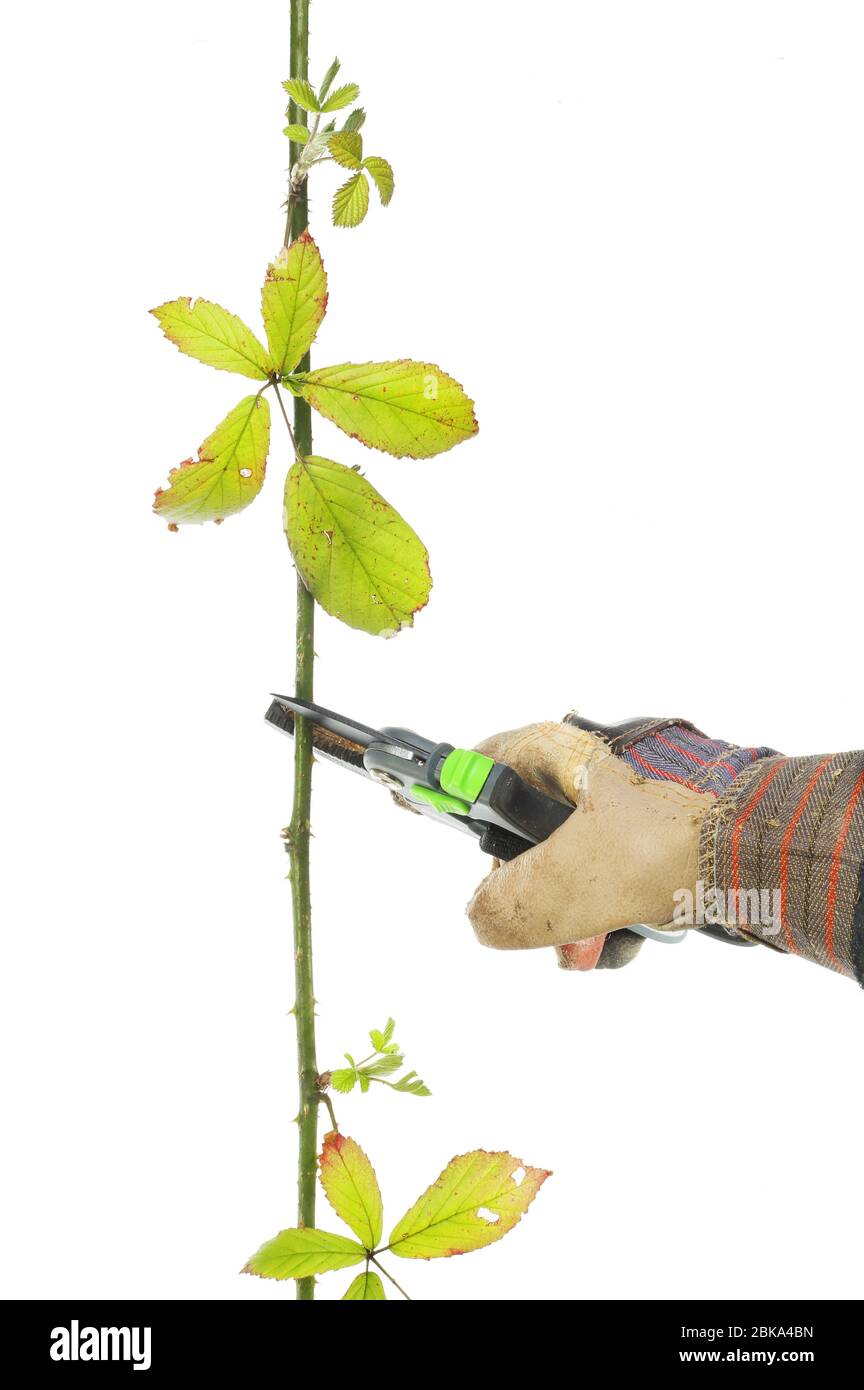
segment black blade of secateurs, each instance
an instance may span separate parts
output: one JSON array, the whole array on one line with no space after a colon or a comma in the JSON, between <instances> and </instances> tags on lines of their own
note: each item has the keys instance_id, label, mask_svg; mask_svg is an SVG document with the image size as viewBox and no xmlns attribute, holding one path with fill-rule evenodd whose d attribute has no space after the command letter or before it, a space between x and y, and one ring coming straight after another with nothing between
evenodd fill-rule
<instances>
[{"instance_id":1,"label":"black blade of secateurs","mask_svg":"<svg viewBox=\"0 0 864 1390\"><path fill-rule=\"evenodd\" d=\"M363 761L366 744L351 739L314 721L314 714L310 712L313 747L320 756L368 776ZM295 711L279 697L273 699L265 717L266 721L283 732L293 736ZM369 729L370 736L376 731Z\"/></svg>"}]
</instances>

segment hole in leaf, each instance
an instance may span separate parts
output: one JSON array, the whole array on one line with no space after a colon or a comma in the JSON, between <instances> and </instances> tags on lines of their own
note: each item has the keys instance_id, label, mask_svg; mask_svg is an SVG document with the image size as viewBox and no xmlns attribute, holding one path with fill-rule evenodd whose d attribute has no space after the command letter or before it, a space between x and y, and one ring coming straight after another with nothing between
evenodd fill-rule
<instances>
[{"instance_id":1,"label":"hole in leaf","mask_svg":"<svg viewBox=\"0 0 864 1390\"><path fill-rule=\"evenodd\" d=\"M496 1224L500 1219L500 1215L484 1207L479 1207L477 1210L477 1215L482 1219L486 1221L490 1224Z\"/></svg>"},{"instance_id":2,"label":"hole in leaf","mask_svg":"<svg viewBox=\"0 0 864 1390\"><path fill-rule=\"evenodd\" d=\"M517 1187L520 1186L525 1176L525 1169L522 1167L517 1168L512 1175L514 1183Z\"/></svg>"},{"instance_id":3,"label":"hole in leaf","mask_svg":"<svg viewBox=\"0 0 864 1390\"><path fill-rule=\"evenodd\" d=\"M252 472L251 468L242 468L239 470L241 478L249 478L252 476Z\"/></svg>"}]
</instances>

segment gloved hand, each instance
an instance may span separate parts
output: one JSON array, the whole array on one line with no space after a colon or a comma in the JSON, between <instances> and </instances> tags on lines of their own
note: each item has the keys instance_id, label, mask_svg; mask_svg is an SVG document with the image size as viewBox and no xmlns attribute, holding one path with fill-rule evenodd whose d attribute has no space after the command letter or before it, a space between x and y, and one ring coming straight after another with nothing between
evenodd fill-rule
<instances>
[{"instance_id":1,"label":"gloved hand","mask_svg":"<svg viewBox=\"0 0 864 1390\"><path fill-rule=\"evenodd\" d=\"M611 730L569 716L564 723L542 723L495 736L477 750L508 764L539 789L576 807L573 815L548 840L493 870L475 892L467 912L480 942L503 950L556 945L564 968L618 967L634 957L643 940L625 929L632 924L724 927L731 937L755 940L827 965L864 983L864 752L787 760L766 747L744 748L709 739L681 720L640 720Z\"/></svg>"}]
</instances>

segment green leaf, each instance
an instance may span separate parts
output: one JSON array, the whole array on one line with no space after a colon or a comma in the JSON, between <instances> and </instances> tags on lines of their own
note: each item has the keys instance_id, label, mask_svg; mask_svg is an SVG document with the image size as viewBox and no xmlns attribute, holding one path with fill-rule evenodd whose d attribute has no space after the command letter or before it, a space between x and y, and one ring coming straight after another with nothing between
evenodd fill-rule
<instances>
[{"instance_id":1,"label":"green leaf","mask_svg":"<svg viewBox=\"0 0 864 1390\"><path fill-rule=\"evenodd\" d=\"M369 1032L370 1041L377 1051L384 1051L385 1047L389 1044L393 1036L395 1029L395 1022L392 1018L388 1018L385 1029L381 1031L374 1029Z\"/></svg>"},{"instance_id":2,"label":"green leaf","mask_svg":"<svg viewBox=\"0 0 864 1390\"><path fill-rule=\"evenodd\" d=\"M342 1301L386 1301L386 1296L381 1279L377 1274L368 1270L357 1276L347 1290Z\"/></svg>"},{"instance_id":3,"label":"green leaf","mask_svg":"<svg viewBox=\"0 0 864 1390\"><path fill-rule=\"evenodd\" d=\"M369 1091L370 1085L369 1079L361 1073L359 1073L358 1077L361 1093L365 1094Z\"/></svg>"},{"instance_id":4,"label":"green leaf","mask_svg":"<svg viewBox=\"0 0 864 1390\"><path fill-rule=\"evenodd\" d=\"M377 1179L369 1158L354 1140L333 1130L325 1136L319 1162L320 1179L328 1200L336 1213L350 1228L367 1249L374 1250L380 1242L383 1224L383 1204Z\"/></svg>"},{"instance_id":5,"label":"green leaf","mask_svg":"<svg viewBox=\"0 0 864 1390\"><path fill-rule=\"evenodd\" d=\"M304 231L268 268L262 292L262 313L272 358L280 375L290 372L307 353L326 312L327 300L327 278L318 248L308 231Z\"/></svg>"},{"instance_id":6,"label":"green leaf","mask_svg":"<svg viewBox=\"0 0 864 1390\"><path fill-rule=\"evenodd\" d=\"M337 226L352 227L359 225L363 220L368 210L369 196L369 186L365 175L361 170L337 189L333 197L332 210L333 223Z\"/></svg>"},{"instance_id":7,"label":"green leaf","mask_svg":"<svg viewBox=\"0 0 864 1390\"><path fill-rule=\"evenodd\" d=\"M293 385L312 406L346 433L366 444L398 457L432 457L475 435L478 428L472 403L457 381L432 364L403 359L384 363L342 364L293 376Z\"/></svg>"},{"instance_id":8,"label":"green leaf","mask_svg":"<svg viewBox=\"0 0 864 1390\"><path fill-rule=\"evenodd\" d=\"M329 67L319 88L318 95L319 102L323 102L331 88L333 82L340 69L341 65L340 60L336 57Z\"/></svg>"},{"instance_id":9,"label":"green leaf","mask_svg":"<svg viewBox=\"0 0 864 1390\"><path fill-rule=\"evenodd\" d=\"M310 132L308 128L303 125L290 124L284 128L283 134L296 143L303 145L310 139Z\"/></svg>"},{"instance_id":10,"label":"green leaf","mask_svg":"<svg viewBox=\"0 0 864 1390\"><path fill-rule=\"evenodd\" d=\"M412 1094L421 1097L429 1097L432 1093L418 1076L416 1072L412 1070L392 1085L392 1089L404 1093Z\"/></svg>"},{"instance_id":11,"label":"green leaf","mask_svg":"<svg viewBox=\"0 0 864 1390\"><path fill-rule=\"evenodd\" d=\"M317 113L322 109L313 88L309 82L300 78L289 78L283 82L282 86L298 107L308 112Z\"/></svg>"},{"instance_id":12,"label":"green leaf","mask_svg":"<svg viewBox=\"0 0 864 1390\"><path fill-rule=\"evenodd\" d=\"M454 1158L392 1231L389 1243L393 1253L406 1258L434 1258L466 1253L486 1246L500 1239L516 1225L549 1174L546 1170L531 1168L506 1152L491 1153L476 1150ZM521 1169L524 1175L517 1186L513 1174Z\"/></svg>"},{"instance_id":13,"label":"green leaf","mask_svg":"<svg viewBox=\"0 0 864 1390\"><path fill-rule=\"evenodd\" d=\"M357 84L349 83L338 88L332 92L322 106L323 111L329 113L344 108L358 99L360 89Z\"/></svg>"},{"instance_id":14,"label":"green leaf","mask_svg":"<svg viewBox=\"0 0 864 1390\"><path fill-rule=\"evenodd\" d=\"M311 1228L284 1230L263 1245L244 1267L242 1272L277 1279L302 1278L356 1265L366 1259L366 1251L358 1242L345 1237Z\"/></svg>"},{"instance_id":15,"label":"green leaf","mask_svg":"<svg viewBox=\"0 0 864 1390\"><path fill-rule=\"evenodd\" d=\"M197 461L187 460L170 472L168 490L157 489L153 510L166 520L174 530L178 524L219 521L242 510L254 500L263 485L270 437L270 412L267 400L261 395L245 397L199 447Z\"/></svg>"},{"instance_id":16,"label":"green leaf","mask_svg":"<svg viewBox=\"0 0 864 1390\"><path fill-rule=\"evenodd\" d=\"M344 121L343 126L343 131L357 131L361 129L365 122L366 118L366 111L362 108L355 108Z\"/></svg>"},{"instance_id":17,"label":"green leaf","mask_svg":"<svg viewBox=\"0 0 864 1390\"><path fill-rule=\"evenodd\" d=\"M392 167L387 160L380 157L370 156L363 161L363 167L368 171L376 185L382 205L387 206L392 198L395 186L395 180Z\"/></svg>"},{"instance_id":18,"label":"green leaf","mask_svg":"<svg viewBox=\"0 0 864 1390\"><path fill-rule=\"evenodd\" d=\"M242 320L216 304L202 299L193 302L187 295L150 310L158 321L166 337L184 353L210 366L244 375L257 380L267 380L273 368L266 350Z\"/></svg>"},{"instance_id":19,"label":"green leaf","mask_svg":"<svg viewBox=\"0 0 864 1390\"><path fill-rule=\"evenodd\" d=\"M357 170L361 168L362 156L362 137L356 132L343 130L332 135L328 144L329 152L336 162L345 168Z\"/></svg>"},{"instance_id":20,"label":"green leaf","mask_svg":"<svg viewBox=\"0 0 864 1390\"><path fill-rule=\"evenodd\" d=\"M413 615L427 603L431 585L426 548L405 521L359 472L327 459L313 456L294 464L287 475L285 491L285 532L299 572L316 600L325 610L348 625L376 635L390 635L413 622Z\"/></svg>"},{"instance_id":21,"label":"green leaf","mask_svg":"<svg viewBox=\"0 0 864 1390\"><path fill-rule=\"evenodd\" d=\"M331 1084L335 1090L343 1094L349 1094L353 1089L358 1079L357 1071L353 1068L347 1069L337 1069L331 1073Z\"/></svg>"},{"instance_id":22,"label":"green leaf","mask_svg":"<svg viewBox=\"0 0 864 1390\"><path fill-rule=\"evenodd\" d=\"M397 1052L384 1054L377 1060L362 1066L362 1072L370 1077L379 1077L389 1075L393 1072L399 1070L404 1063L404 1057Z\"/></svg>"}]
</instances>

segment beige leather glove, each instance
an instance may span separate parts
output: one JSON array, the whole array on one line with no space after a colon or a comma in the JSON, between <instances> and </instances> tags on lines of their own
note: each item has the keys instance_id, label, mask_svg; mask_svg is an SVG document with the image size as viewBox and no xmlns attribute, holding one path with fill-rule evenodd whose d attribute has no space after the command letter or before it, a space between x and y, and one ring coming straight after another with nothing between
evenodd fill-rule
<instances>
[{"instance_id":1,"label":"beige leather glove","mask_svg":"<svg viewBox=\"0 0 864 1390\"><path fill-rule=\"evenodd\" d=\"M569 969L592 969L603 951L606 935L638 922L662 928L672 923L675 890L695 888L699 872L700 829L715 798L674 783L643 779L597 735L564 723L544 722L494 736L477 747L479 751L514 768L526 780L555 799L574 804L575 812L549 839L495 869L479 884L467 912L480 943L500 950L558 946L560 964ZM628 949L603 953L609 965L623 964L642 942L627 932Z\"/></svg>"},{"instance_id":2,"label":"beige leather glove","mask_svg":"<svg viewBox=\"0 0 864 1390\"><path fill-rule=\"evenodd\" d=\"M575 806L575 811L549 839L492 872L479 887L467 911L482 943L508 949L555 945L565 969L617 968L638 951L642 938L626 929L631 924L691 926L742 945L759 943L829 968L864 985L864 750L789 758L765 746L744 747L708 737L682 720L633 720L617 726L596 726L574 714L561 723L539 724L493 737L480 748L550 795Z\"/></svg>"}]
</instances>

